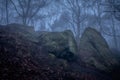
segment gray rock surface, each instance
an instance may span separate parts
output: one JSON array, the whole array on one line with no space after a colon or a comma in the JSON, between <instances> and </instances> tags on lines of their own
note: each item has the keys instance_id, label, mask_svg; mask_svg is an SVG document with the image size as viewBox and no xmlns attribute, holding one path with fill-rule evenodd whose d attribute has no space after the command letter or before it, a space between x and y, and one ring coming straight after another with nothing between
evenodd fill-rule
<instances>
[{"instance_id":1,"label":"gray rock surface","mask_svg":"<svg viewBox=\"0 0 120 80\"><path fill-rule=\"evenodd\" d=\"M40 33L39 40L40 45L42 45L48 52L53 54L58 57L67 59L71 60L71 59L74 55L75 53L76 55L77 51L76 41L75 41L73 33L69 30L67 30L63 32L44 32Z\"/></svg>"},{"instance_id":2,"label":"gray rock surface","mask_svg":"<svg viewBox=\"0 0 120 80\"><path fill-rule=\"evenodd\" d=\"M112 67L118 63L117 61L113 56L111 52L107 43L100 33L96 30L92 28L86 28L86 29L83 34L80 40L80 50L79 48L80 52L80 56L83 62L84 62L88 65L93 66L101 70L108 70Z\"/></svg>"}]
</instances>

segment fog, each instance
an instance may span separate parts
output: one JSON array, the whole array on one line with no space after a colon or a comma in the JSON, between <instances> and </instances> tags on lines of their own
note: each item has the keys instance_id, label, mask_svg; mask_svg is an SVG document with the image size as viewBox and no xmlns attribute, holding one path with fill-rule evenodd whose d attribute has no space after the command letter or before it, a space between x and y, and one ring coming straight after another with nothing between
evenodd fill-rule
<instances>
[{"instance_id":1,"label":"fog","mask_svg":"<svg viewBox=\"0 0 120 80\"><path fill-rule=\"evenodd\" d=\"M120 0L0 0L0 80L120 80Z\"/></svg>"},{"instance_id":2,"label":"fog","mask_svg":"<svg viewBox=\"0 0 120 80\"><path fill-rule=\"evenodd\" d=\"M74 34L77 41L81 36L81 35L86 27L91 27L97 29L104 37L107 41L110 47L113 48L118 49L119 51L120 45L120 31L119 33L120 27L119 28L120 22L120 1L118 0L34 0L0 0L0 24L3 25L14 23L18 23L26 25L33 26L36 31L63 31L67 29L71 29Z\"/></svg>"}]
</instances>

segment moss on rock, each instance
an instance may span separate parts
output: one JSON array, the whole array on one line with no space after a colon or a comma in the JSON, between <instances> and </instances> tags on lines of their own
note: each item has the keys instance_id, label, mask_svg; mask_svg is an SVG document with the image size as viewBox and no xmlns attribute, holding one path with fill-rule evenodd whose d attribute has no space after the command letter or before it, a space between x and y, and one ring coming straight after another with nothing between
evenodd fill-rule
<instances>
[{"instance_id":1,"label":"moss on rock","mask_svg":"<svg viewBox=\"0 0 120 80\"><path fill-rule=\"evenodd\" d=\"M39 42L46 50L47 51L50 53L52 53L56 56L61 58L68 59L70 56L70 58L74 56L74 54L78 53L77 52L77 48L73 33L69 30L67 30L63 32L44 32L40 34L39 38Z\"/></svg>"},{"instance_id":2,"label":"moss on rock","mask_svg":"<svg viewBox=\"0 0 120 80\"><path fill-rule=\"evenodd\" d=\"M117 61L113 56L106 41L98 31L92 28L87 28L84 32L80 40L80 52L81 58L86 64L91 65L101 70L106 70L110 69L110 68L118 63Z\"/></svg>"}]
</instances>

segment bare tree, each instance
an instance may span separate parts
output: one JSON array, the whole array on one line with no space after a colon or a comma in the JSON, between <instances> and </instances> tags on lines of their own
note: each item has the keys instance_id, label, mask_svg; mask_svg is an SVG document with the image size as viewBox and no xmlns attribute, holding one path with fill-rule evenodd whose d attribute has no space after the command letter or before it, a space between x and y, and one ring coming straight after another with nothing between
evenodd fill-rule
<instances>
[{"instance_id":1,"label":"bare tree","mask_svg":"<svg viewBox=\"0 0 120 80\"><path fill-rule=\"evenodd\" d=\"M4 15L3 10L2 2L4 2L2 0L0 2L0 14L1 12L0 17L0 21L1 25L3 21L3 13Z\"/></svg>"},{"instance_id":2,"label":"bare tree","mask_svg":"<svg viewBox=\"0 0 120 80\"><path fill-rule=\"evenodd\" d=\"M120 21L120 1L118 0L110 0L109 2L111 5L112 9L114 13L115 14L113 14L116 19Z\"/></svg>"},{"instance_id":3,"label":"bare tree","mask_svg":"<svg viewBox=\"0 0 120 80\"><path fill-rule=\"evenodd\" d=\"M9 22L9 8L8 10L9 5L9 1L7 0L5 0L5 4L6 16L6 24L10 23Z\"/></svg>"},{"instance_id":4,"label":"bare tree","mask_svg":"<svg viewBox=\"0 0 120 80\"><path fill-rule=\"evenodd\" d=\"M30 22L37 13L39 13L40 9L46 5L47 4L47 0L18 0L16 1L10 0L14 7L17 13L21 19L23 24L25 25L30 23Z\"/></svg>"},{"instance_id":5,"label":"bare tree","mask_svg":"<svg viewBox=\"0 0 120 80\"><path fill-rule=\"evenodd\" d=\"M79 40L81 33L81 28L84 26L81 26L81 23L85 21L84 20L87 18L86 11L86 7L85 9L86 2L85 4L83 0L65 0L64 4L65 3L64 5L68 10L70 12L70 16L69 23L71 24L72 28L73 31L76 37L76 41L77 41L79 47Z\"/></svg>"},{"instance_id":6,"label":"bare tree","mask_svg":"<svg viewBox=\"0 0 120 80\"><path fill-rule=\"evenodd\" d=\"M102 33L103 32L102 21L102 15L103 11L101 9L102 5L101 7L102 0L98 0L100 1L96 1L96 6L97 16L97 20L99 27L100 32Z\"/></svg>"},{"instance_id":7,"label":"bare tree","mask_svg":"<svg viewBox=\"0 0 120 80\"><path fill-rule=\"evenodd\" d=\"M106 11L105 12L109 13L111 17L111 21L110 24L111 22L111 27L112 33L107 33L104 31L103 31L105 35L112 36L113 38L114 44L116 49L118 49L118 42L117 38L120 37L120 35L117 34L117 29L116 31L117 27L116 29L117 26L115 25L116 23L115 24L116 12L116 7L119 6L115 3L117 0L107 0L107 4L106 5L104 5L108 7ZM116 5L117 5L117 6L116 6Z\"/></svg>"},{"instance_id":8,"label":"bare tree","mask_svg":"<svg viewBox=\"0 0 120 80\"><path fill-rule=\"evenodd\" d=\"M1 12L0 10L1 15L1 19L3 24L8 24L9 23L10 11L9 12L11 5L9 0L1 0L0 3L1 6L0 7Z\"/></svg>"}]
</instances>

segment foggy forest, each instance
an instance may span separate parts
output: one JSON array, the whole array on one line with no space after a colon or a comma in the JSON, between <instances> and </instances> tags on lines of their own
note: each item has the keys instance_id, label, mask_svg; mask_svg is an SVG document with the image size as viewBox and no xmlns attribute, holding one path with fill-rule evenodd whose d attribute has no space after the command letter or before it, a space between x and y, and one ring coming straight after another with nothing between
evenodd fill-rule
<instances>
[{"instance_id":1,"label":"foggy forest","mask_svg":"<svg viewBox=\"0 0 120 80\"><path fill-rule=\"evenodd\" d=\"M120 26L119 28L120 22L120 0L0 0L0 80L120 80Z\"/></svg>"}]
</instances>

